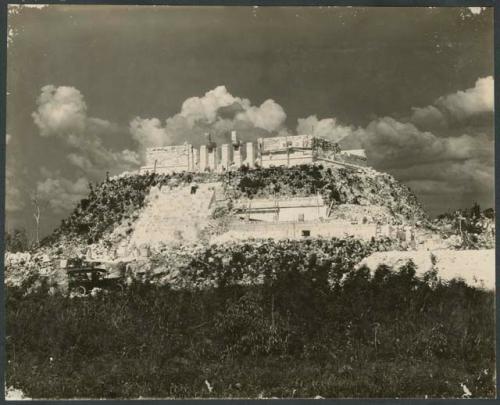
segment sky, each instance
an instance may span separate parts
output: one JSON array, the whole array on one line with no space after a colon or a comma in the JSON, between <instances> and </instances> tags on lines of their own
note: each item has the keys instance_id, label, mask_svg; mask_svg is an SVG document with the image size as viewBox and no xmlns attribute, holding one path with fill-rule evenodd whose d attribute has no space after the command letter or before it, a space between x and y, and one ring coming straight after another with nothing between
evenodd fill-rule
<instances>
[{"instance_id":1,"label":"sky","mask_svg":"<svg viewBox=\"0 0 500 405\"><path fill-rule=\"evenodd\" d=\"M470 206L476 201L485 208L494 206L493 52L493 12L491 8L286 7L110 6L53 5L42 7L13 6L9 8L7 48L6 215L6 228L23 227L32 233L34 225L31 197L36 193L43 204L41 220L42 235L51 232L88 192L88 183L101 181L107 176L135 170L142 164L145 148L189 142L200 146L206 132L211 132L218 143L227 142L230 131L236 129L242 141L264 136L310 133L336 141L344 148L365 148L369 164L379 171L388 172L412 189L430 215Z\"/></svg>"}]
</instances>

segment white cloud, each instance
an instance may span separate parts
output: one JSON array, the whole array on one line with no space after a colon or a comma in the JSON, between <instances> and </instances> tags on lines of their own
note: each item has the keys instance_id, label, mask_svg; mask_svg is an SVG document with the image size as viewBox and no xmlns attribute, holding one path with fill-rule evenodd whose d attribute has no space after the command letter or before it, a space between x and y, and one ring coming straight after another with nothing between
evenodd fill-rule
<instances>
[{"instance_id":1,"label":"white cloud","mask_svg":"<svg viewBox=\"0 0 500 405\"><path fill-rule=\"evenodd\" d=\"M418 126L425 129L442 128L447 127L447 122L446 118L440 110L436 106L431 105L424 107L412 107L412 114L410 120Z\"/></svg>"},{"instance_id":2,"label":"white cloud","mask_svg":"<svg viewBox=\"0 0 500 405\"><path fill-rule=\"evenodd\" d=\"M494 109L494 81L492 76L478 79L473 87L440 97L433 104L423 107L413 107L411 116L408 119L420 128L426 130L439 130L448 128L450 124L455 125L470 118L492 113Z\"/></svg>"},{"instance_id":3,"label":"white cloud","mask_svg":"<svg viewBox=\"0 0 500 405\"><path fill-rule=\"evenodd\" d=\"M155 147L164 145L168 140L168 135L160 120L156 118L148 119L144 119L137 117L130 122L130 130L133 138L143 147Z\"/></svg>"},{"instance_id":4,"label":"white cloud","mask_svg":"<svg viewBox=\"0 0 500 405\"><path fill-rule=\"evenodd\" d=\"M139 155L135 152L129 150L115 151L109 149L103 143L103 138L112 133L116 134L119 129L117 125L106 120L88 116L86 103L80 91L73 87L48 85L43 87L37 102L38 108L32 115L35 123L39 128L41 137L55 137L62 140L65 144L73 150L67 157L69 162L76 167L84 171L84 175L92 179L98 179L102 177L104 172L108 171L118 173L135 169L140 165Z\"/></svg>"},{"instance_id":5,"label":"white cloud","mask_svg":"<svg viewBox=\"0 0 500 405\"><path fill-rule=\"evenodd\" d=\"M43 87L40 95L37 101L38 107L37 111L32 114L35 123L40 129L40 134L47 137L52 136L66 136L69 134L81 134L85 129L87 122L87 107L82 94L76 88L65 86L56 87L53 85L48 85Z\"/></svg>"},{"instance_id":6,"label":"white cloud","mask_svg":"<svg viewBox=\"0 0 500 405\"><path fill-rule=\"evenodd\" d=\"M188 142L196 145L205 142L205 133L210 133L215 141L228 142L228 133L232 130L237 130L248 140L254 139L258 136L266 136L284 130L284 123L286 119L286 113L280 105L271 99L266 100L259 106L252 105L249 99L236 97L229 93L225 86L218 86L199 97L190 97L183 102L180 112L168 118L163 122L157 118L146 118L136 117L130 123L129 128L133 137L139 144L141 148L152 146L161 146Z\"/></svg>"},{"instance_id":7,"label":"white cloud","mask_svg":"<svg viewBox=\"0 0 500 405\"><path fill-rule=\"evenodd\" d=\"M57 178L48 178L43 181L37 183L37 191L41 199L48 202L54 213L61 214L69 212L78 202L88 194L88 180L82 176L75 181L57 175Z\"/></svg>"},{"instance_id":8,"label":"white cloud","mask_svg":"<svg viewBox=\"0 0 500 405\"><path fill-rule=\"evenodd\" d=\"M298 134L312 134L332 141L333 142L338 142L354 133L355 129L350 126L343 126L338 124L336 118L328 118L319 120L314 114L306 118L299 118L297 128L296 130Z\"/></svg>"},{"instance_id":9,"label":"white cloud","mask_svg":"<svg viewBox=\"0 0 500 405\"><path fill-rule=\"evenodd\" d=\"M229 106L236 102L243 102L240 98L233 97L227 90L225 86L219 86L205 93L204 97L191 97L184 101L179 115L185 118L190 125L194 125L197 121L202 120L212 124L217 118L217 113L220 108Z\"/></svg>"},{"instance_id":10,"label":"white cloud","mask_svg":"<svg viewBox=\"0 0 500 405\"><path fill-rule=\"evenodd\" d=\"M252 124L256 127L271 132L276 131L283 127L283 125L286 119L286 115L282 107L273 100L269 99L262 103L259 107L253 106L248 106L244 111L237 114L236 116L236 120L246 121Z\"/></svg>"},{"instance_id":11,"label":"white cloud","mask_svg":"<svg viewBox=\"0 0 500 405\"><path fill-rule=\"evenodd\" d=\"M371 162L378 168L395 169L417 164L424 164L439 161L463 161L479 157L483 158L492 159L493 142L491 137L481 134L473 136L466 134L450 137L438 137L433 132L419 130L415 125L409 122L401 122L389 117L384 117L371 122L361 136L363 145Z\"/></svg>"},{"instance_id":12,"label":"white cloud","mask_svg":"<svg viewBox=\"0 0 500 405\"><path fill-rule=\"evenodd\" d=\"M480 78L476 81L475 86L464 91L460 91L440 98L436 100L435 105L448 112L457 119L462 119L473 115L490 112L493 112L494 106L494 81L492 75L484 78Z\"/></svg>"}]
</instances>

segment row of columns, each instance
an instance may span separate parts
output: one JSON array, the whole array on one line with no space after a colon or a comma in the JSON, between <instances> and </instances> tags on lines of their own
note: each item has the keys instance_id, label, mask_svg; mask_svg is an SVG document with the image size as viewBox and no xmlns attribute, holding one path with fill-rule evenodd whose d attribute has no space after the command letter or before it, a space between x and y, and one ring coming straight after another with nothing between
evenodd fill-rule
<instances>
[{"instance_id":1,"label":"row of columns","mask_svg":"<svg viewBox=\"0 0 500 405\"><path fill-rule=\"evenodd\" d=\"M248 142L245 144L225 144L221 145L220 162L217 147L213 145L202 145L199 150L199 171L212 170L217 170L220 168L228 169L233 166L239 168L245 163L247 163L249 167L254 167L256 158L255 153L255 148L253 142ZM242 150L244 146L246 150L246 159L244 162Z\"/></svg>"}]
</instances>

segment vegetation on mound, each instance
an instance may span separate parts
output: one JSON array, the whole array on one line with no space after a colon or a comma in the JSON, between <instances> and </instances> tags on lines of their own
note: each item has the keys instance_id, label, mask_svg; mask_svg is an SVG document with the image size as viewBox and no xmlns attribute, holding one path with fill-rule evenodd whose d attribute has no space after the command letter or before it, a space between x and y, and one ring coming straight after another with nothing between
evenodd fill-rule
<instances>
[{"instance_id":1,"label":"vegetation on mound","mask_svg":"<svg viewBox=\"0 0 500 405\"><path fill-rule=\"evenodd\" d=\"M51 236L47 237L42 243L48 245L65 238L77 240L85 244L95 243L107 232L111 230L121 222L126 221L132 222L136 219L137 213L143 206L151 187L174 187L194 181L198 183L219 181L223 183L227 196L233 199L247 197L300 196L322 194L327 203L346 204L380 205L388 207L395 216L404 219L426 219L425 214L415 197L407 187L399 183L389 175L375 172L361 172L351 169L324 168L320 166L303 165L289 168L281 167L251 170L245 169L220 174L214 173L181 173L168 175L158 174L143 174L109 179L99 184L89 184L90 191L88 197L81 200L68 218L64 220Z\"/></svg>"},{"instance_id":2,"label":"vegetation on mound","mask_svg":"<svg viewBox=\"0 0 500 405\"><path fill-rule=\"evenodd\" d=\"M81 299L72 299L58 295L49 296L43 291L25 296L21 289L7 288L7 385L20 388L30 397L38 398L237 397L402 397L460 397L463 393L460 383L465 384L474 397L493 397L495 389L494 293L471 288L459 281L441 284L431 272L424 280L416 279L414 265L410 263L395 272L382 265L372 277L367 270L351 271L333 288L314 271L299 272L293 266L279 276L259 286L241 286L230 283L202 290L173 290L167 286L133 284L129 290Z\"/></svg>"},{"instance_id":3,"label":"vegetation on mound","mask_svg":"<svg viewBox=\"0 0 500 405\"><path fill-rule=\"evenodd\" d=\"M175 187L183 183L209 181L214 177L210 173L198 174L181 173L170 175L146 174L120 177L107 180L99 184L89 184L90 191L88 197L81 200L68 218L62 221L60 226L48 237L41 244L50 245L56 240L66 237L77 239L86 244L96 243L105 232L111 230L122 221L135 221L137 212L144 206L145 199L152 186L162 187L167 186Z\"/></svg>"},{"instance_id":4,"label":"vegetation on mound","mask_svg":"<svg viewBox=\"0 0 500 405\"><path fill-rule=\"evenodd\" d=\"M460 236L460 244L458 247L461 249L493 249L495 246L495 212L493 208L482 210L479 204L475 203L471 208L461 209L441 214L432 222L432 226L436 229L442 232L445 236L456 235Z\"/></svg>"},{"instance_id":5,"label":"vegetation on mound","mask_svg":"<svg viewBox=\"0 0 500 405\"><path fill-rule=\"evenodd\" d=\"M177 281L185 285L214 285L219 286L237 284L253 284L270 283L285 275L293 273L302 274L307 273L318 286L326 283L332 288L343 280L343 278L355 265L375 251L394 250L395 242L388 238L378 238L368 242L351 238L340 239L332 238L326 239L292 240L253 240L212 245L194 252L185 251L185 255L189 256L189 260L181 260L177 256L175 262L184 264L179 269ZM153 258L154 264L153 269L162 276L160 271L165 262L172 263L171 251L163 255L159 254Z\"/></svg>"},{"instance_id":6,"label":"vegetation on mound","mask_svg":"<svg viewBox=\"0 0 500 405\"><path fill-rule=\"evenodd\" d=\"M234 198L248 197L291 196L308 196L321 194L327 203L342 204L373 205L389 207L395 217L399 216L407 220L425 220L426 216L415 196L408 187L396 181L392 176L372 170L366 171L344 168L336 168L308 165L301 165L288 168L280 167L244 171L230 172L226 173L226 182L228 190L228 194Z\"/></svg>"}]
</instances>

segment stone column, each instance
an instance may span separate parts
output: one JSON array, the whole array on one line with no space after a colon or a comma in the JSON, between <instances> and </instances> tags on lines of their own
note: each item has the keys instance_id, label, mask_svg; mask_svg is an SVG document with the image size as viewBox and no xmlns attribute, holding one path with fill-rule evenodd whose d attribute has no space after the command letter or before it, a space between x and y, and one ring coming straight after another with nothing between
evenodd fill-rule
<instances>
[{"instance_id":1,"label":"stone column","mask_svg":"<svg viewBox=\"0 0 500 405\"><path fill-rule=\"evenodd\" d=\"M192 145L188 143L187 148L187 171L192 172L194 171L194 149Z\"/></svg>"},{"instance_id":2,"label":"stone column","mask_svg":"<svg viewBox=\"0 0 500 405\"><path fill-rule=\"evenodd\" d=\"M218 168L218 154L217 147L213 147L208 153L208 166L212 171L216 171Z\"/></svg>"},{"instance_id":3,"label":"stone column","mask_svg":"<svg viewBox=\"0 0 500 405\"><path fill-rule=\"evenodd\" d=\"M198 149L193 148L193 171L196 172L200 171L200 154Z\"/></svg>"},{"instance_id":4,"label":"stone column","mask_svg":"<svg viewBox=\"0 0 500 405\"><path fill-rule=\"evenodd\" d=\"M241 146L242 145L236 145L238 146L233 146L233 161L235 168L239 169L242 165Z\"/></svg>"},{"instance_id":5,"label":"stone column","mask_svg":"<svg viewBox=\"0 0 500 405\"><path fill-rule=\"evenodd\" d=\"M256 158L254 144L251 142L247 142L246 144L246 148L247 162L250 168L254 168L255 166L255 160Z\"/></svg>"},{"instance_id":6,"label":"stone column","mask_svg":"<svg viewBox=\"0 0 500 405\"><path fill-rule=\"evenodd\" d=\"M200 172L203 172L209 167L208 162L208 152L207 147L206 145L202 145L200 148L199 153L199 168Z\"/></svg>"},{"instance_id":7,"label":"stone column","mask_svg":"<svg viewBox=\"0 0 500 405\"><path fill-rule=\"evenodd\" d=\"M223 144L221 148L221 164L224 169L228 170L232 162L231 155L231 153L232 149L231 149L229 144Z\"/></svg>"}]
</instances>

